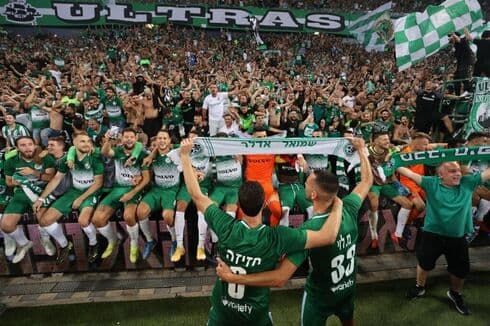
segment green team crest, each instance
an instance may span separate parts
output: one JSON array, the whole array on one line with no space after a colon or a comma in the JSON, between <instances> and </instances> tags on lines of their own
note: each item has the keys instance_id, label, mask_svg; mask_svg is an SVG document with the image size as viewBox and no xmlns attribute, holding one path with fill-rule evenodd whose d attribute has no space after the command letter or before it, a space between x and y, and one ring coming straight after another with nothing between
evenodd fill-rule
<instances>
[{"instance_id":1,"label":"green team crest","mask_svg":"<svg viewBox=\"0 0 490 326\"><path fill-rule=\"evenodd\" d=\"M386 43L393 39L394 35L394 31L393 24L390 18L389 14L385 13L377 19L376 23L374 25L374 29L376 33L379 37L381 39Z\"/></svg>"},{"instance_id":2,"label":"green team crest","mask_svg":"<svg viewBox=\"0 0 490 326\"><path fill-rule=\"evenodd\" d=\"M486 132L490 131L490 78L476 78L475 91L467 129L467 135L474 131L479 132Z\"/></svg>"}]
</instances>

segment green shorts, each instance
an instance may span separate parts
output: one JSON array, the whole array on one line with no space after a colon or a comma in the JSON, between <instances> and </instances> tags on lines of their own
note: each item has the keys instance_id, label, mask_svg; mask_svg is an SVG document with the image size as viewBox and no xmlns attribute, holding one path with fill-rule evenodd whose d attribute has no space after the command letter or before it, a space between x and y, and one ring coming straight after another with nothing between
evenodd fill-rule
<instances>
[{"instance_id":1,"label":"green shorts","mask_svg":"<svg viewBox=\"0 0 490 326\"><path fill-rule=\"evenodd\" d=\"M183 201L187 203L191 202L191 197L188 192L186 187L183 183L177 195L176 200L179 201ZM207 185L203 185L201 182L200 186L201 192L205 195L207 196L209 191Z\"/></svg>"},{"instance_id":2,"label":"green shorts","mask_svg":"<svg viewBox=\"0 0 490 326\"><path fill-rule=\"evenodd\" d=\"M293 184L280 184L278 188L278 192L282 207L289 207L291 210L294 206L296 202L300 208L302 212L305 212L308 207L312 206L312 203L306 199L306 195L304 185L295 183Z\"/></svg>"},{"instance_id":3,"label":"green shorts","mask_svg":"<svg viewBox=\"0 0 490 326\"><path fill-rule=\"evenodd\" d=\"M50 206L55 209L61 213L61 214L66 215L72 212L72 206L73 202L81 196L85 191L79 190L72 188L65 193ZM90 207L95 208L98 202L98 194L93 194L85 199L81 204L78 210L81 211L86 207Z\"/></svg>"},{"instance_id":4,"label":"green shorts","mask_svg":"<svg viewBox=\"0 0 490 326\"><path fill-rule=\"evenodd\" d=\"M354 302L355 294L346 297L338 303L332 302L327 303L316 299L304 292L301 308L301 326L324 326L329 316L336 315L341 321L353 319L354 313Z\"/></svg>"},{"instance_id":5,"label":"green shorts","mask_svg":"<svg viewBox=\"0 0 490 326\"><path fill-rule=\"evenodd\" d=\"M213 189L213 190L210 196L210 199L218 205L218 206L224 203L225 205L236 204L237 204L238 198L238 194L239 188L237 187L230 186L216 185Z\"/></svg>"},{"instance_id":6,"label":"green shorts","mask_svg":"<svg viewBox=\"0 0 490 326\"><path fill-rule=\"evenodd\" d=\"M395 187L391 184L387 184L383 185L373 185L369 191L375 193L378 198L381 194L382 195L391 199L401 195Z\"/></svg>"},{"instance_id":7,"label":"green shorts","mask_svg":"<svg viewBox=\"0 0 490 326\"><path fill-rule=\"evenodd\" d=\"M174 210L177 193L179 188L177 187L166 188L154 187L144 196L141 202L149 206L151 213L160 209L166 210L166 209L170 210Z\"/></svg>"},{"instance_id":8,"label":"green shorts","mask_svg":"<svg viewBox=\"0 0 490 326\"><path fill-rule=\"evenodd\" d=\"M11 200L6 207L3 214L5 215L10 214L23 214L27 212L32 212L32 207L33 203L31 201L25 194L21 189L17 189L11 199Z\"/></svg>"},{"instance_id":9,"label":"green shorts","mask_svg":"<svg viewBox=\"0 0 490 326\"><path fill-rule=\"evenodd\" d=\"M12 196L6 194L4 195L0 195L0 206L4 207L8 205L8 203L12 200Z\"/></svg>"},{"instance_id":10,"label":"green shorts","mask_svg":"<svg viewBox=\"0 0 490 326\"><path fill-rule=\"evenodd\" d=\"M122 208L130 204L138 204L141 199L141 193L136 194L129 202L123 203L119 201L122 196L132 190L132 187L114 187L104 198L99 205L102 206L106 206L110 207L115 210Z\"/></svg>"}]
</instances>

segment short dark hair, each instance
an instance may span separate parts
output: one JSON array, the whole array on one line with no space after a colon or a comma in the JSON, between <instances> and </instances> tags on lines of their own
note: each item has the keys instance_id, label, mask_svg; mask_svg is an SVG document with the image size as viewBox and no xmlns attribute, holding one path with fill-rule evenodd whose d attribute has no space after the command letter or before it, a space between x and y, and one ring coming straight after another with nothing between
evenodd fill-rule
<instances>
[{"instance_id":1,"label":"short dark hair","mask_svg":"<svg viewBox=\"0 0 490 326\"><path fill-rule=\"evenodd\" d=\"M330 172L322 170L318 170L313 172L315 176L314 182L317 185L320 190L326 194L331 194L336 195L338 191L339 187L339 183L337 178L336 175L335 175Z\"/></svg>"},{"instance_id":2,"label":"short dark hair","mask_svg":"<svg viewBox=\"0 0 490 326\"><path fill-rule=\"evenodd\" d=\"M56 136L50 137L48 138L48 142L50 141L54 141L64 145L66 141L65 137L63 135L60 135Z\"/></svg>"},{"instance_id":3,"label":"short dark hair","mask_svg":"<svg viewBox=\"0 0 490 326\"><path fill-rule=\"evenodd\" d=\"M160 129L157 133L158 136L159 133L163 133L161 132L166 133L170 138L170 132L168 130L164 129ZM154 137L156 141L156 136L155 136L150 139L151 141Z\"/></svg>"},{"instance_id":4,"label":"short dark hair","mask_svg":"<svg viewBox=\"0 0 490 326\"><path fill-rule=\"evenodd\" d=\"M374 140L381 136L388 135L389 137L389 133L387 132L382 131L374 133L372 139Z\"/></svg>"},{"instance_id":5,"label":"short dark hair","mask_svg":"<svg viewBox=\"0 0 490 326\"><path fill-rule=\"evenodd\" d=\"M263 207L264 202L265 198L265 194L262 186L258 182L254 181L246 181L240 186L238 195L239 203L240 207L245 215L250 216L256 216L260 212Z\"/></svg>"},{"instance_id":6,"label":"short dark hair","mask_svg":"<svg viewBox=\"0 0 490 326\"><path fill-rule=\"evenodd\" d=\"M477 138L486 137L490 136L486 133L482 132L473 132L468 136L467 141L471 141Z\"/></svg>"},{"instance_id":7,"label":"short dark hair","mask_svg":"<svg viewBox=\"0 0 490 326\"><path fill-rule=\"evenodd\" d=\"M136 136L138 133L134 128L128 127L126 128L124 128L122 132L122 134L129 132L131 132L135 134Z\"/></svg>"},{"instance_id":8,"label":"short dark hair","mask_svg":"<svg viewBox=\"0 0 490 326\"><path fill-rule=\"evenodd\" d=\"M223 132L218 132L215 136L215 137L220 138L227 138L229 135L227 133Z\"/></svg>"},{"instance_id":9,"label":"short dark hair","mask_svg":"<svg viewBox=\"0 0 490 326\"><path fill-rule=\"evenodd\" d=\"M253 130L254 134L256 132L265 132L267 131L264 127L263 125L254 125Z\"/></svg>"},{"instance_id":10,"label":"short dark hair","mask_svg":"<svg viewBox=\"0 0 490 326\"><path fill-rule=\"evenodd\" d=\"M33 143L34 141L34 140L31 136L27 136L23 135L25 136L21 136L16 139L15 142L16 147L18 147L18 142L23 139L30 139Z\"/></svg>"}]
</instances>

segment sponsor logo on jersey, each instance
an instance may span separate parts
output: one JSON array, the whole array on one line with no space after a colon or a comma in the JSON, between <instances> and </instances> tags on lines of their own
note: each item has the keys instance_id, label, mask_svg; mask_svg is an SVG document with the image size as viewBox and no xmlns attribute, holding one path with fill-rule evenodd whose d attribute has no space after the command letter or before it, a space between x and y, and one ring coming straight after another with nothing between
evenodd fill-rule
<instances>
[{"instance_id":1,"label":"sponsor logo on jersey","mask_svg":"<svg viewBox=\"0 0 490 326\"><path fill-rule=\"evenodd\" d=\"M354 281L351 279L341 284L335 286L331 288L331 291L334 293L345 290L348 288L352 287L354 285Z\"/></svg>"},{"instance_id":2,"label":"sponsor logo on jersey","mask_svg":"<svg viewBox=\"0 0 490 326\"><path fill-rule=\"evenodd\" d=\"M223 306L237 311L238 312L244 312L249 314L253 313L252 312L253 307L251 305L245 304L236 303L236 302L228 300L227 298L223 298L222 301Z\"/></svg>"}]
</instances>

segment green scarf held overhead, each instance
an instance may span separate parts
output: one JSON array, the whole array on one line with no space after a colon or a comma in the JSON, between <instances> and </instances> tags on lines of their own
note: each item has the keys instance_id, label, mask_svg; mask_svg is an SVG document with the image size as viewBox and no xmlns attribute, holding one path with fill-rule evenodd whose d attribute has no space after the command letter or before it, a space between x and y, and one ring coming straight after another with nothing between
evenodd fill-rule
<instances>
[{"instance_id":1,"label":"green scarf held overhead","mask_svg":"<svg viewBox=\"0 0 490 326\"><path fill-rule=\"evenodd\" d=\"M482 146L478 147L466 147L447 149L443 149L421 152L396 153L391 158L383 167L383 170L386 176L391 176L398 167L410 166L418 164L430 165L434 166L446 162L457 161L461 162L476 161L490 161L490 146Z\"/></svg>"}]
</instances>

